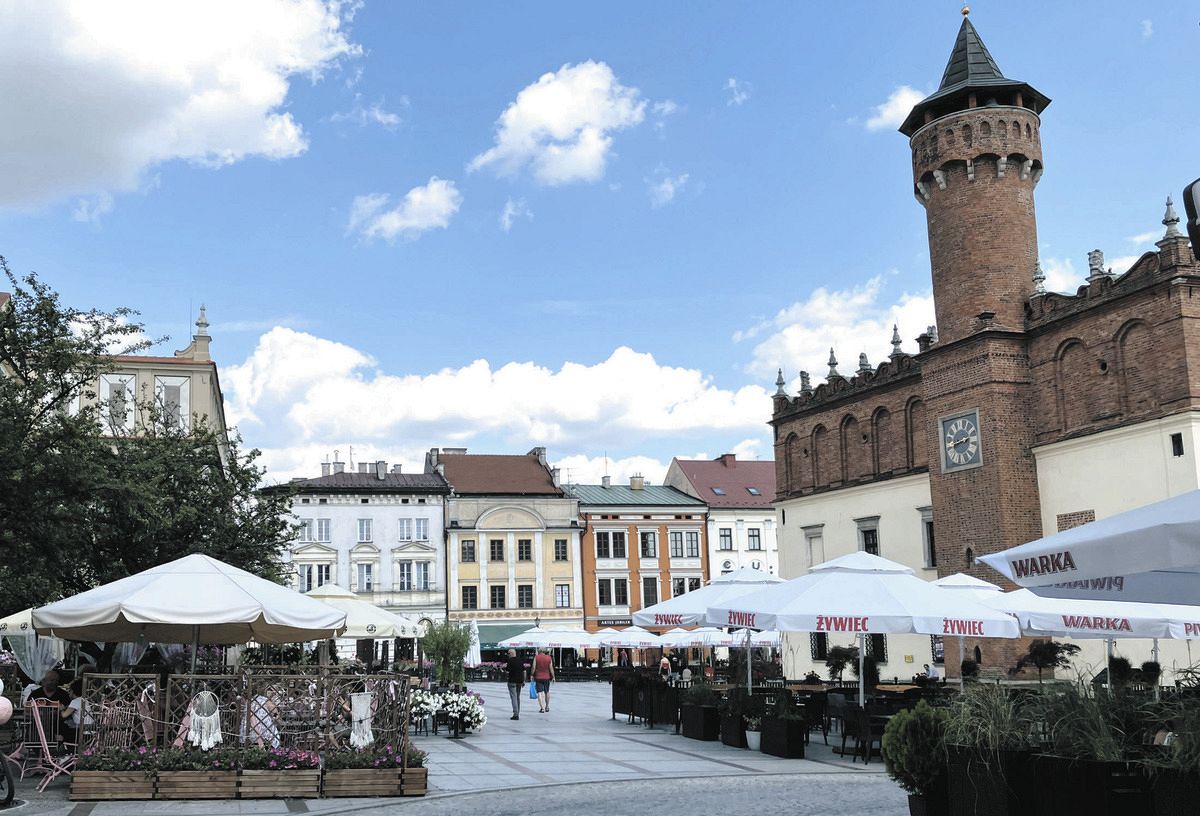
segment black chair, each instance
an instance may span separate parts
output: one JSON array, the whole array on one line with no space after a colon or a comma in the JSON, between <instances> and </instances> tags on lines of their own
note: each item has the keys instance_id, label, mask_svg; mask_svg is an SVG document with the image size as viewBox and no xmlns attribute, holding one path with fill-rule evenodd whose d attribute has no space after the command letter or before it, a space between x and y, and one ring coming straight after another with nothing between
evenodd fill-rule
<instances>
[{"instance_id":1,"label":"black chair","mask_svg":"<svg viewBox=\"0 0 1200 816\"><path fill-rule=\"evenodd\" d=\"M883 734L889 715L881 713L882 709L869 704L866 708L854 707L858 719L857 734L857 740L854 762L861 750L864 760L864 764L869 764L871 756L876 753L882 759L881 742ZM875 752L878 744L879 750Z\"/></svg>"},{"instance_id":2,"label":"black chair","mask_svg":"<svg viewBox=\"0 0 1200 816\"><path fill-rule=\"evenodd\" d=\"M828 746L829 720L827 713L827 695L823 692L811 693L802 699L802 703L805 713L807 724L805 739L807 744L813 728L819 728L822 732L824 743Z\"/></svg>"}]
</instances>

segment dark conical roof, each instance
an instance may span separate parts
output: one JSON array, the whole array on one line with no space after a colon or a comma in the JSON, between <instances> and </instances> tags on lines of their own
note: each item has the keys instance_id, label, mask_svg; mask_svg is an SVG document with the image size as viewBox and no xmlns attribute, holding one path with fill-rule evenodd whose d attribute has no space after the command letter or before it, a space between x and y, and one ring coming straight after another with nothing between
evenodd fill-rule
<instances>
[{"instance_id":1,"label":"dark conical roof","mask_svg":"<svg viewBox=\"0 0 1200 816\"><path fill-rule=\"evenodd\" d=\"M1007 78L1003 74L970 20L964 17L938 90L915 106L900 128L900 132L910 136L924 124L924 113L932 108L950 108L973 90L980 89L996 92L1009 91L1021 91L1026 105L1039 113L1051 100L1024 82Z\"/></svg>"}]
</instances>

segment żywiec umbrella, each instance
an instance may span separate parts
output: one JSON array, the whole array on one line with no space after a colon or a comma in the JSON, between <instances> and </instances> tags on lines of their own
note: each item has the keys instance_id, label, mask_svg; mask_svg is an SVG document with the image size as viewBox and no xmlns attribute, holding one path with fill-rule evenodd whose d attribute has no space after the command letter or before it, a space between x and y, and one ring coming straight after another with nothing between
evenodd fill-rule
<instances>
[{"instance_id":1,"label":"\u017cywiec umbrella","mask_svg":"<svg viewBox=\"0 0 1200 816\"><path fill-rule=\"evenodd\" d=\"M637 626L674 627L705 626L707 609L724 601L756 590L768 585L782 583L782 578L749 568L744 568L715 578L707 585L634 612L631 621Z\"/></svg>"},{"instance_id":2,"label":"\u017cywiec umbrella","mask_svg":"<svg viewBox=\"0 0 1200 816\"><path fill-rule=\"evenodd\" d=\"M645 630L638 626L631 626L612 634L604 636L601 640L602 645L619 648L631 648L636 649L655 648L663 645L660 636Z\"/></svg>"},{"instance_id":3,"label":"\u017cywiec umbrella","mask_svg":"<svg viewBox=\"0 0 1200 816\"><path fill-rule=\"evenodd\" d=\"M546 629L536 626L509 638L501 641L497 644L497 648L565 648L580 649L592 647L596 645L591 634L581 630L564 630Z\"/></svg>"},{"instance_id":4,"label":"\u017cywiec umbrella","mask_svg":"<svg viewBox=\"0 0 1200 816\"><path fill-rule=\"evenodd\" d=\"M1019 635L1018 624L1011 616L986 606L966 594L946 591L916 577L907 566L863 552L855 552L812 567L809 574L735 598L727 605L711 607L707 613L708 623L766 630L845 633L858 635L860 663L860 705L865 698L861 667L865 651L863 639L867 633L909 633L1014 638Z\"/></svg>"},{"instance_id":5,"label":"\u017cywiec umbrella","mask_svg":"<svg viewBox=\"0 0 1200 816\"><path fill-rule=\"evenodd\" d=\"M1019 585L1030 588L1036 594L1064 598L1120 600L1157 603L1200 604L1200 489L1089 523L997 553L982 555L979 559Z\"/></svg>"},{"instance_id":6,"label":"\u017cywiec umbrella","mask_svg":"<svg viewBox=\"0 0 1200 816\"><path fill-rule=\"evenodd\" d=\"M988 600L1003 593L1002 587L960 572L934 580L930 584L941 589L953 592L963 592L988 605ZM961 689L966 681L961 672L961 664L965 658L965 643L964 636L957 636L960 668L959 675L959 684Z\"/></svg>"},{"instance_id":7,"label":"\u017cywiec umbrella","mask_svg":"<svg viewBox=\"0 0 1200 816\"><path fill-rule=\"evenodd\" d=\"M325 584L305 594L346 614L345 630L340 637L351 639L366 639L417 638L423 636L423 627L417 622L359 599L355 594L335 584Z\"/></svg>"},{"instance_id":8,"label":"\u017cywiec umbrella","mask_svg":"<svg viewBox=\"0 0 1200 816\"><path fill-rule=\"evenodd\" d=\"M37 632L71 640L132 642L140 640L170 643L240 644L252 640L273 645L339 636L345 628L345 613L290 589L201 554L193 554L39 608L33 611L33 622Z\"/></svg>"}]
</instances>

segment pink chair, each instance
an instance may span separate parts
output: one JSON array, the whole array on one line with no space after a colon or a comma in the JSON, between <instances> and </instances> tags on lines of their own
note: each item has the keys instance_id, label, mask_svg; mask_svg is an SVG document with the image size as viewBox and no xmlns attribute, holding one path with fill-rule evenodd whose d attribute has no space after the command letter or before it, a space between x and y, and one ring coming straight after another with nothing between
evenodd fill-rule
<instances>
[{"instance_id":1,"label":"pink chair","mask_svg":"<svg viewBox=\"0 0 1200 816\"><path fill-rule=\"evenodd\" d=\"M42 793L52 780L61 775L71 776L76 760L74 754L65 754L59 751L62 718L59 705L53 701L37 699L27 702L26 737L22 744L21 779L28 773L42 773L45 777L37 789Z\"/></svg>"}]
</instances>

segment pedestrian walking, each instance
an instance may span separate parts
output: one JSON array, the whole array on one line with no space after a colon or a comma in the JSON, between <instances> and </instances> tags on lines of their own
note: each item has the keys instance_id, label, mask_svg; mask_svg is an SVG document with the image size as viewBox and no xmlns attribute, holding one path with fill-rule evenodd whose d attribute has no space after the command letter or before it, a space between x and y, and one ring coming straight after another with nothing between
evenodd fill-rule
<instances>
[{"instance_id":1,"label":"pedestrian walking","mask_svg":"<svg viewBox=\"0 0 1200 816\"><path fill-rule=\"evenodd\" d=\"M526 671L524 662L517 654L515 649L509 648L506 667L507 671L507 684L513 713L510 720L519 720L520 703L526 680Z\"/></svg>"},{"instance_id":2,"label":"pedestrian walking","mask_svg":"<svg viewBox=\"0 0 1200 816\"><path fill-rule=\"evenodd\" d=\"M549 649L545 649L535 655L532 670L532 676L535 683L540 713L549 713L549 698L550 682L555 679L553 663L549 653Z\"/></svg>"}]
</instances>

